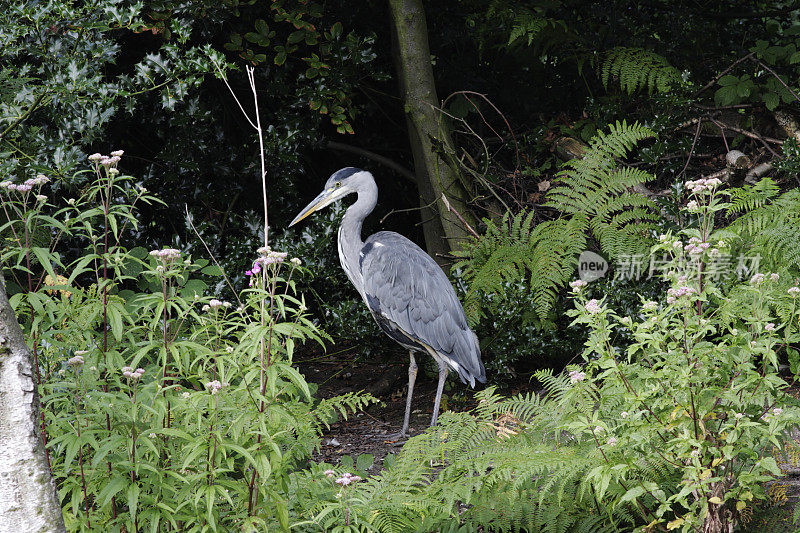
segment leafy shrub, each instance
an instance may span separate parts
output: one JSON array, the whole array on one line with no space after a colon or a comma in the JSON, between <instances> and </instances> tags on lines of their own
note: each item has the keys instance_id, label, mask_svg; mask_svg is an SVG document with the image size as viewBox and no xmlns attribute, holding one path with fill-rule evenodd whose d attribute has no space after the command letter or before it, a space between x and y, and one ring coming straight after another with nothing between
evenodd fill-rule
<instances>
[{"instance_id":1,"label":"leafy shrub","mask_svg":"<svg viewBox=\"0 0 800 533\"><path fill-rule=\"evenodd\" d=\"M782 448L786 429L800 424L800 410L795 400L785 392L788 385L779 374L777 350L800 339L796 328L800 288L781 280L780 275L755 273L747 284L736 286L725 295L704 269L726 248L720 237L731 234L725 229L714 231L714 215L728 207L715 190L718 180L686 182L692 192L688 210L698 215L699 227L682 231L679 238L664 234L654 251L673 256L665 275L673 282L664 305L645 300L638 318L620 317L596 299L587 300L576 283L577 309L572 315L592 329L584 354L587 366L570 371L571 387L550 381L564 405L577 406L565 428L580 438L594 440L603 453L604 463L589 473L589 479L601 496L612 483L623 489L612 506L633 501L649 525L666 524L667 529L686 531L727 531L740 523L742 512L766 498L763 483L781 475L772 450ZM678 475L681 481L669 486L641 482L632 484L626 472L641 460L657 465ZM621 325L632 329L634 342L625 352L615 349L609 342L611 332Z\"/></svg>"},{"instance_id":2,"label":"leafy shrub","mask_svg":"<svg viewBox=\"0 0 800 533\"><path fill-rule=\"evenodd\" d=\"M686 183L692 192L687 209L698 226L661 236L653 251L671 256L663 272L670 285L662 303L642 298L640 306L624 317L606 305L610 298L589 298L584 282L572 282L576 303L574 324L589 328L582 364L569 367L569 375L555 375L549 369L536 373L548 392L547 396L523 395L504 400L490 388L478 394L479 404L472 413L442 413L440 425L409 441L385 471L366 480L337 488L316 470L297 474L300 484L314 488L318 504L310 509L306 527L347 531L475 531L478 527L499 531L650 531L654 529L715 532L731 531L769 497L764 485L782 474L774 456L784 448L788 430L800 424L800 404L786 392L788 385L778 372L778 351L799 341L800 288L776 274L755 273L749 281L723 290L707 273L706 266L725 249L730 229L714 230L715 214L728 208L713 179ZM793 348L786 348L794 373L800 362Z\"/></svg>"},{"instance_id":3,"label":"leafy shrub","mask_svg":"<svg viewBox=\"0 0 800 533\"><path fill-rule=\"evenodd\" d=\"M40 190L49 180L42 175L23 184L1 184L8 221L0 229L4 235L3 266L12 273L19 290L11 299L36 355L49 457L69 530L94 530L101 524L114 530L217 530L289 528L288 475L307 460L323 428L338 411L343 415L370 402L369 396L351 394L315 403L308 383L291 365L296 345L310 339L321 343L326 336L307 318L305 304L292 279L302 268L283 253L260 249L250 275L250 286L235 293L235 304L204 295L207 285L196 277L220 275L220 270L175 249L127 250L120 240L136 226L135 204L156 200L119 173L120 152L110 157L92 156L95 178L81 197L54 211ZM78 258L66 262L56 250L64 238L83 246Z\"/></svg>"}]
</instances>

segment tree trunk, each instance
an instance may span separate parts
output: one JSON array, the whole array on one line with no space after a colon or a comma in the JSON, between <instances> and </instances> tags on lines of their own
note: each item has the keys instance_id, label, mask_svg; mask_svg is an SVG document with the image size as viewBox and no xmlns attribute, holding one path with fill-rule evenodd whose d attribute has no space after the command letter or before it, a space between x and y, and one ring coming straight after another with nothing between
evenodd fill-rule
<instances>
[{"instance_id":1,"label":"tree trunk","mask_svg":"<svg viewBox=\"0 0 800 533\"><path fill-rule=\"evenodd\" d=\"M23 533L66 532L56 490L46 459L39 424L39 400L33 378L33 359L5 292L5 280L0 272L0 531Z\"/></svg>"},{"instance_id":2,"label":"tree trunk","mask_svg":"<svg viewBox=\"0 0 800 533\"><path fill-rule=\"evenodd\" d=\"M435 144L443 146L448 150L452 150L452 140L438 109L439 103L436 92L430 56L425 15L421 0L389 0L392 17L396 53L395 60L404 104L422 211L423 228L428 251L437 261L442 262L442 256L458 246L458 242L468 238L468 231L455 215L448 210L441 198L443 193L448 197L450 204L470 222L474 222L467 208L468 193L454 170L436 153Z\"/></svg>"}]
</instances>

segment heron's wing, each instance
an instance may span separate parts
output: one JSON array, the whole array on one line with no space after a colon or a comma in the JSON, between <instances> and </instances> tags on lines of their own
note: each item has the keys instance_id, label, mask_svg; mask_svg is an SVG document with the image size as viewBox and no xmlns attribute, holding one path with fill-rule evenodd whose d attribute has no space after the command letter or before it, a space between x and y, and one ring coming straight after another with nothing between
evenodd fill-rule
<instances>
[{"instance_id":1,"label":"heron's wing","mask_svg":"<svg viewBox=\"0 0 800 533\"><path fill-rule=\"evenodd\" d=\"M485 370L480 358L480 352L477 338L468 326L463 308L445 274L432 258L414 243L401 235L393 232L379 232L369 237L361 251L360 264L365 299L373 312L406 335L431 348L446 360L450 367L457 371L463 381L473 384L475 379L485 383Z\"/></svg>"}]
</instances>

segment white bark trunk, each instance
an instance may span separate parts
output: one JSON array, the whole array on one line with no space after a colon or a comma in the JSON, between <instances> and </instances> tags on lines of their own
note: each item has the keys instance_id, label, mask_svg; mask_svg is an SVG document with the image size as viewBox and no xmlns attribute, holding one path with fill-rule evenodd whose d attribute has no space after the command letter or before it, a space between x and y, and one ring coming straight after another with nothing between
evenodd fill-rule
<instances>
[{"instance_id":1,"label":"white bark trunk","mask_svg":"<svg viewBox=\"0 0 800 533\"><path fill-rule=\"evenodd\" d=\"M55 486L46 461L39 425L39 401L33 378L33 358L5 293L5 282L0 272L0 533L23 533L66 532Z\"/></svg>"}]
</instances>

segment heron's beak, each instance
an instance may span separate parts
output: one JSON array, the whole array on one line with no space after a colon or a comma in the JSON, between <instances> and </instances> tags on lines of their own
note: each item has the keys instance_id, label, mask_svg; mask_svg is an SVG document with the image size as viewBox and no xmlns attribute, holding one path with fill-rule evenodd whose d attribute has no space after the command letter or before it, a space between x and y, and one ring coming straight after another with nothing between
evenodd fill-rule
<instances>
[{"instance_id":1,"label":"heron's beak","mask_svg":"<svg viewBox=\"0 0 800 533\"><path fill-rule=\"evenodd\" d=\"M290 227L301 221L316 211L322 209L342 196L342 194L337 194L344 188L335 189L331 188L323 191L313 200L293 219L289 225Z\"/></svg>"}]
</instances>

